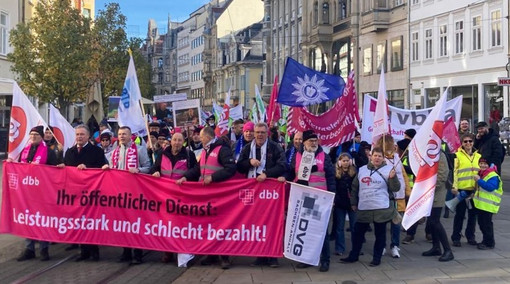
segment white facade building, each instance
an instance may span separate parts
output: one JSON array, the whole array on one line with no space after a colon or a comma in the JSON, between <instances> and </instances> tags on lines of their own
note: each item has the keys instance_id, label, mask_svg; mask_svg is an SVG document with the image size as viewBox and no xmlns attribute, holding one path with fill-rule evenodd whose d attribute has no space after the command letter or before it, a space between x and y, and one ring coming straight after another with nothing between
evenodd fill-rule
<instances>
[{"instance_id":1,"label":"white facade building","mask_svg":"<svg viewBox=\"0 0 510 284\"><path fill-rule=\"evenodd\" d=\"M508 1L496 0L479 1L465 0L448 1L442 0L411 0L410 5L410 58L411 108L421 108L433 106L445 89L449 86L449 99L463 94L462 116L470 119L473 124L483 120L488 122L509 114L508 103L509 105L508 89L497 86L497 77L507 77L507 71L505 67L508 61Z\"/></svg>"}]
</instances>

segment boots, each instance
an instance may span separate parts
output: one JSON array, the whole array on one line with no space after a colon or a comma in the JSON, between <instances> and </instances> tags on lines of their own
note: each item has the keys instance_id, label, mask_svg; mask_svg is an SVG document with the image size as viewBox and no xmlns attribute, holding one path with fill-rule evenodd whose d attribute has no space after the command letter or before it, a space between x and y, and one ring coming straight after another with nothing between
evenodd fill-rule
<instances>
[{"instance_id":1,"label":"boots","mask_svg":"<svg viewBox=\"0 0 510 284\"><path fill-rule=\"evenodd\" d=\"M17 259L17 261L23 261L35 258L35 252L31 250L27 249L25 249L25 250Z\"/></svg>"},{"instance_id":2,"label":"boots","mask_svg":"<svg viewBox=\"0 0 510 284\"><path fill-rule=\"evenodd\" d=\"M451 250L445 250L441 257L439 259L440 262L445 262L450 261L454 259L454 256Z\"/></svg>"},{"instance_id":3,"label":"boots","mask_svg":"<svg viewBox=\"0 0 510 284\"><path fill-rule=\"evenodd\" d=\"M439 246L433 246L431 249L422 253L422 256L438 256L442 255L442 254L441 250Z\"/></svg>"},{"instance_id":4,"label":"boots","mask_svg":"<svg viewBox=\"0 0 510 284\"><path fill-rule=\"evenodd\" d=\"M41 259L39 260L44 261L48 261L50 259L48 249L49 248L45 248L41 250L40 255L41 253Z\"/></svg>"}]
</instances>

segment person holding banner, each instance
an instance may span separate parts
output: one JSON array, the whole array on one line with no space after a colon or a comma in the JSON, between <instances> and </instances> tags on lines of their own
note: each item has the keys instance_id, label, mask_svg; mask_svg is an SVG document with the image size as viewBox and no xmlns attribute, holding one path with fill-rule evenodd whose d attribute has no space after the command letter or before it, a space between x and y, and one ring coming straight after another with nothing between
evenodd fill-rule
<instances>
[{"instance_id":1,"label":"person holding banner","mask_svg":"<svg viewBox=\"0 0 510 284\"><path fill-rule=\"evenodd\" d=\"M211 127L206 127L201 130L200 137L204 149L201 154L200 161L195 167L187 171L184 176L176 181L176 184L180 185L187 180L187 176L194 179L197 179L207 186L213 183L224 181L234 176L236 172L236 166L229 142L215 137L214 129ZM209 255L200 263L203 265L209 265L218 262L218 256L214 255ZM230 269L230 261L228 256L221 256L221 265L222 269Z\"/></svg>"},{"instance_id":2,"label":"person holding banner","mask_svg":"<svg viewBox=\"0 0 510 284\"><path fill-rule=\"evenodd\" d=\"M442 210L445 205L446 193L447 192L446 185L449 170L446 155L444 151L440 151L439 165L437 175L437 179L434 196L432 207L430 215L427 219L427 225L430 229L432 236L432 241L433 247L429 250L422 253L422 256L440 256L439 261L444 262L450 261L454 259L454 256L452 251L444 228L441 222L441 214ZM443 252L441 252L440 243L443 248ZM464 218L464 213L461 217Z\"/></svg>"},{"instance_id":3,"label":"person holding banner","mask_svg":"<svg viewBox=\"0 0 510 284\"><path fill-rule=\"evenodd\" d=\"M127 126L121 126L118 131L118 146L112 153L111 160L109 165L104 165L101 169L110 169L108 168L126 170L132 173L148 173L150 169L150 161L145 147L138 145L132 141L131 132L131 128ZM141 264L142 262L143 251L140 249L134 249L134 257L133 259L131 248L124 248L123 252L119 260L121 262L132 261L132 264Z\"/></svg>"},{"instance_id":4,"label":"person holding banner","mask_svg":"<svg viewBox=\"0 0 510 284\"><path fill-rule=\"evenodd\" d=\"M67 150L64 156L64 162L65 166L77 167L77 169L82 170L88 168L100 168L104 165L108 164L102 149L89 143L90 131L86 125L81 124L75 127L75 134L76 144ZM99 247L96 245L87 245L83 244L80 246L81 250L80 256L75 260L78 261L86 260L91 258L95 261L99 261ZM75 245L72 245L65 250L73 249Z\"/></svg>"},{"instance_id":5,"label":"person holding banner","mask_svg":"<svg viewBox=\"0 0 510 284\"><path fill-rule=\"evenodd\" d=\"M317 134L312 130L307 130L303 132L303 147L298 151L293 159L292 159L288 173L287 180L292 180L296 183L332 192L336 192L335 170L329 156L323 150L319 143ZM320 259L320 272L325 272L329 270L330 260L330 252L329 237L326 233L323 243ZM306 268L311 265L300 262L295 268Z\"/></svg>"},{"instance_id":6,"label":"person holding banner","mask_svg":"<svg viewBox=\"0 0 510 284\"><path fill-rule=\"evenodd\" d=\"M255 139L244 147L237 163L237 170L248 178L256 178L258 182L262 182L267 178L276 178L283 176L286 168L284 152L280 145L268 138L269 127L265 122L260 122L255 125ZM252 265L255 266L268 265L273 268L279 267L278 259L274 258L258 257Z\"/></svg>"},{"instance_id":7,"label":"person holding banner","mask_svg":"<svg viewBox=\"0 0 510 284\"><path fill-rule=\"evenodd\" d=\"M383 252L386 242L386 231L387 223L393 219L398 214L395 204L394 192L400 191L400 182L396 174L396 170L390 165L386 164L382 148L376 147L372 150L369 164L360 168L357 176L352 182L351 202L352 210L356 212L357 218L353 235L353 247L348 257L341 259L341 262L348 263L357 262L365 239L365 234L370 224L374 224L375 241L373 252L373 258L369 266L376 266L380 265Z\"/></svg>"},{"instance_id":8,"label":"person holding banner","mask_svg":"<svg viewBox=\"0 0 510 284\"><path fill-rule=\"evenodd\" d=\"M57 157L54 151L43 141L44 133L44 126L36 126L31 129L29 133L29 145L25 147L21 153L18 162L25 163L40 164L53 165L57 165ZM25 249L17 259L17 261L23 261L35 258L35 244L36 240L26 239L25 242ZM41 261L47 261L50 259L48 250L49 242L45 241L39 241L39 245L41 258ZM12 162L12 159L8 158L6 162Z\"/></svg>"}]
</instances>

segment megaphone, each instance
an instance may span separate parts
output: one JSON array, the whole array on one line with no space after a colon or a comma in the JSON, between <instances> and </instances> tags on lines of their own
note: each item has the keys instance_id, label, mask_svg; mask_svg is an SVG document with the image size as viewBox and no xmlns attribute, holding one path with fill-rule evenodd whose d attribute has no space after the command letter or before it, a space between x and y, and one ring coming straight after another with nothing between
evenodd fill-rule
<instances>
[{"instance_id":1,"label":"megaphone","mask_svg":"<svg viewBox=\"0 0 510 284\"><path fill-rule=\"evenodd\" d=\"M445 202L445 204L452 213L455 213L457 204L461 201L458 198L454 198L450 200Z\"/></svg>"}]
</instances>

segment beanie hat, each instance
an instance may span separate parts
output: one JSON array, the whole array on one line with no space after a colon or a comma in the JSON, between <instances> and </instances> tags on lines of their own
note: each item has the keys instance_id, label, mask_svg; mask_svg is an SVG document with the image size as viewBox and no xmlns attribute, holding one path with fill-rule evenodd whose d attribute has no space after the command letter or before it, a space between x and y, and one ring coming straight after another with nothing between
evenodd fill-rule
<instances>
[{"instance_id":1,"label":"beanie hat","mask_svg":"<svg viewBox=\"0 0 510 284\"><path fill-rule=\"evenodd\" d=\"M197 133L201 133L199 132L204 128L199 126L197 127L195 127L194 131L193 129L193 134Z\"/></svg>"},{"instance_id":2,"label":"beanie hat","mask_svg":"<svg viewBox=\"0 0 510 284\"><path fill-rule=\"evenodd\" d=\"M104 132L100 134L100 140L105 139L109 139L110 141L111 137L111 133L109 132Z\"/></svg>"},{"instance_id":3,"label":"beanie hat","mask_svg":"<svg viewBox=\"0 0 510 284\"><path fill-rule=\"evenodd\" d=\"M483 158L480 158L479 160L479 164L483 162L484 163L488 164L488 163L487 159Z\"/></svg>"},{"instance_id":4,"label":"beanie hat","mask_svg":"<svg viewBox=\"0 0 510 284\"><path fill-rule=\"evenodd\" d=\"M157 138L159 134L159 133L155 131L151 131L149 135L152 136L156 137Z\"/></svg>"},{"instance_id":5,"label":"beanie hat","mask_svg":"<svg viewBox=\"0 0 510 284\"><path fill-rule=\"evenodd\" d=\"M315 134L313 130L307 130L303 132L303 142L304 142L310 139L316 138L316 139L318 138L317 134Z\"/></svg>"},{"instance_id":6,"label":"beanie hat","mask_svg":"<svg viewBox=\"0 0 510 284\"><path fill-rule=\"evenodd\" d=\"M246 122L243 127L243 132L248 131L254 131L254 123L250 121L248 122Z\"/></svg>"},{"instance_id":7,"label":"beanie hat","mask_svg":"<svg viewBox=\"0 0 510 284\"><path fill-rule=\"evenodd\" d=\"M42 126L35 126L37 127L33 127L30 131L31 132L36 132L42 137L44 137L44 127Z\"/></svg>"},{"instance_id":8,"label":"beanie hat","mask_svg":"<svg viewBox=\"0 0 510 284\"><path fill-rule=\"evenodd\" d=\"M410 140L408 139L404 139L397 142L397 144L398 148L403 151L405 151L405 150L408 146L410 144Z\"/></svg>"},{"instance_id":9,"label":"beanie hat","mask_svg":"<svg viewBox=\"0 0 510 284\"><path fill-rule=\"evenodd\" d=\"M416 134L416 130L411 128L412 129L407 129L404 133L411 138L415 138L414 137Z\"/></svg>"}]
</instances>

